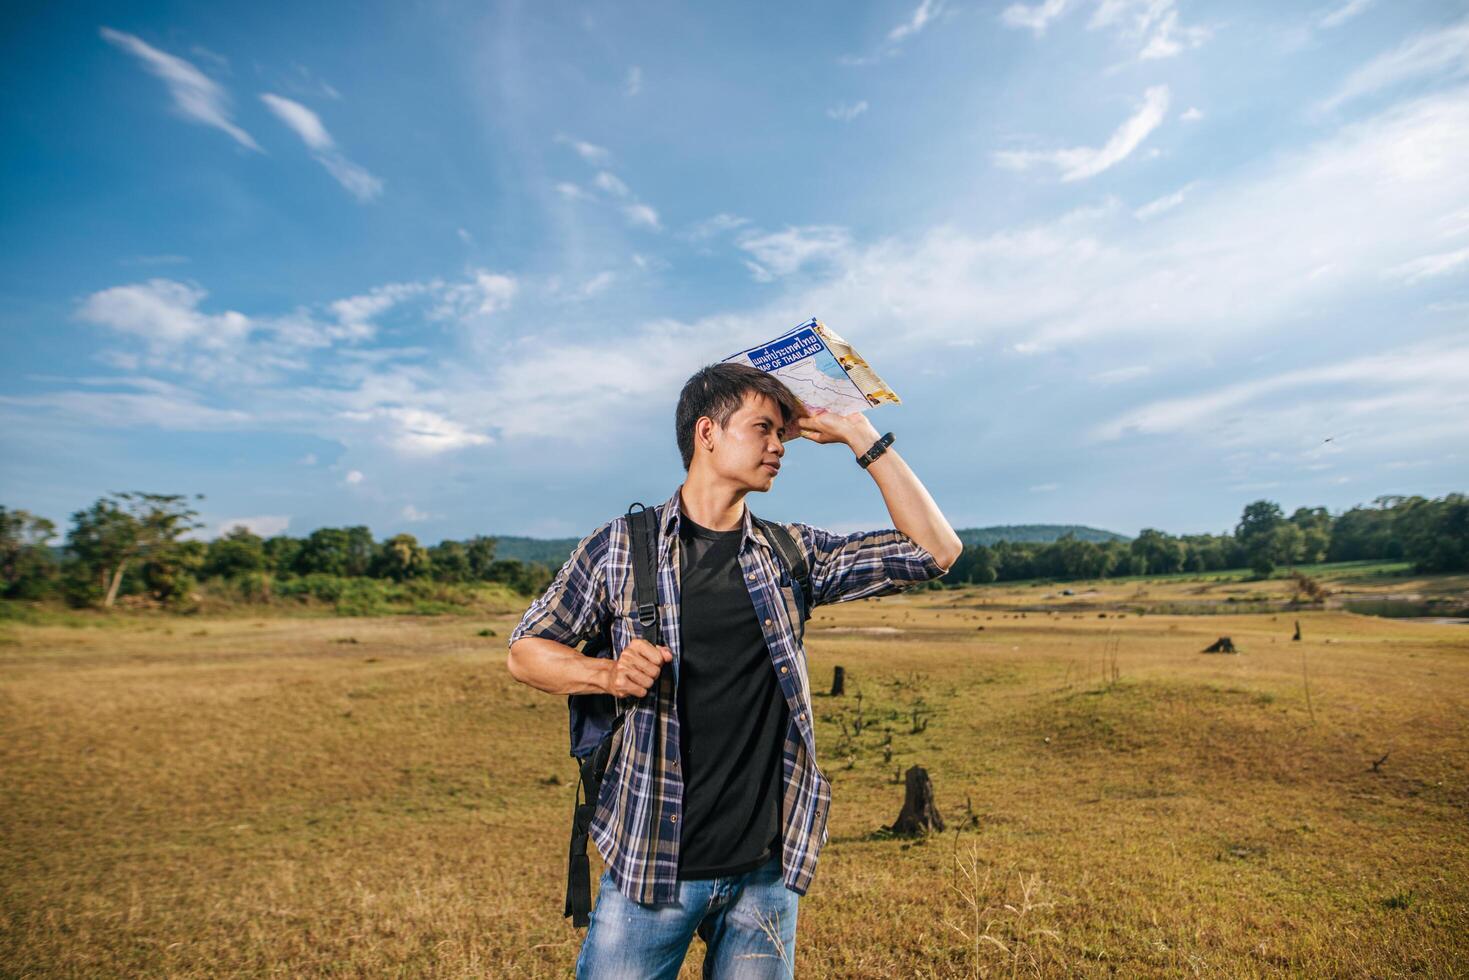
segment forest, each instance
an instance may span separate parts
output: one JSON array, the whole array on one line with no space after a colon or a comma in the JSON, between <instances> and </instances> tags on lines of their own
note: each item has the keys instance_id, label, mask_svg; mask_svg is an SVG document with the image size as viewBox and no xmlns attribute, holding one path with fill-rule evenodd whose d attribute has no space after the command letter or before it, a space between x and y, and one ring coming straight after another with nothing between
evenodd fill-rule
<instances>
[{"instance_id":1,"label":"forest","mask_svg":"<svg viewBox=\"0 0 1469 980\"><path fill-rule=\"evenodd\" d=\"M243 602L295 599L371 607L384 593L369 583L399 588L397 595L420 600L455 595L454 588L495 582L524 597L541 593L556 571L550 564L496 557L496 538L483 535L425 545L405 532L378 541L367 526L320 528L303 537L257 535L242 526L207 541L194 536L203 527L188 495L121 492L102 496L91 507L74 513L61 543L54 522L23 510L0 507L0 596L13 600L60 600L77 607L139 604L188 605L201 591ZM1133 539L1097 542L1067 534L1051 542L1006 541L968 546L953 567L932 587L1037 579L1060 581L1245 569L1261 579L1302 564L1368 560L1404 562L1420 573L1469 571L1469 497L1455 492L1440 498L1386 495L1334 515L1325 507L1300 507L1287 516L1278 503L1262 499L1246 504L1232 533L1176 535L1146 527Z\"/></svg>"}]
</instances>

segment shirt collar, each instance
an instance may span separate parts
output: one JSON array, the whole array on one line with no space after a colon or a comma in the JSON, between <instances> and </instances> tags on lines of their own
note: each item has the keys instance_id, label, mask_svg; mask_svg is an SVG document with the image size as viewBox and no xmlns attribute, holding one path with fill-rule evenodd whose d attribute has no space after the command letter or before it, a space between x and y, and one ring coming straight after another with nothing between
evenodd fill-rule
<instances>
[{"instance_id":1,"label":"shirt collar","mask_svg":"<svg viewBox=\"0 0 1469 980\"><path fill-rule=\"evenodd\" d=\"M660 508L661 542L664 550L671 547L672 540L677 537L681 515L680 496L683 484L680 484ZM764 539L763 532L759 533L746 497L743 513L743 524L742 547L745 541L770 549L770 544Z\"/></svg>"}]
</instances>

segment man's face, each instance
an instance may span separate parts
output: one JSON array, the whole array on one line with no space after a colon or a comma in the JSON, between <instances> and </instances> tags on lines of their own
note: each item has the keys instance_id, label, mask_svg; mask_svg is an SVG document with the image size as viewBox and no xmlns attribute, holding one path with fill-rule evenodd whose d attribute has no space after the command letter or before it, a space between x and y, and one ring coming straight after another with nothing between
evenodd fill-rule
<instances>
[{"instance_id":1,"label":"man's face","mask_svg":"<svg viewBox=\"0 0 1469 980\"><path fill-rule=\"evenodd\" d=\"M699 426L709 426L714 449L710 459L717 475L753 490L770 490L786 449L782 440L782 417L778 404L769 396L747 393L742 407L732 415L726 428L722 429L706 417L699 420ZM787 429L784 434L788 436L792 433Z\"/></svg>"}]
</instances>

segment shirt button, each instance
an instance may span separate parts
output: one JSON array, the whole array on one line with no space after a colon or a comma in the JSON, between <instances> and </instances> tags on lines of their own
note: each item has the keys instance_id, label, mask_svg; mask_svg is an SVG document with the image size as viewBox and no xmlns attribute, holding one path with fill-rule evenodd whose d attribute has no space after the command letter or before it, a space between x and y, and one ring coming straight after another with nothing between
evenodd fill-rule
<instances>
[{"instance_id":1,"label":"shirt button","mask_svg":"<svg viewBox=\"0 0 1469 980\"><path fill-rule=\"evenodd\" d=\"M786 666L782 666L781 669L781 673L783 674L788 673L788 667Z\"/></svg>"},{"instance_id":2,"label":"shirt button","mask_svg":"<svg viewBox=\"0 0 1469 980\"><path fill-rule=\"evenodd\" d=\"M799 716L800 720L805 720L806 716L806 712L802 712Z\"/></svg>"},{"instance_id":3,"label":"shirt button","mask_svg":"<svg viewBox=\"0 0 1469 980\"><path fill-rule=\"evenodd\" d=\"M756 578L756 574L751 572L748 576L748 578L752 580Z\"/></svg>"},{"instance_id":4,"label":"shirt button","mask_svg":"<svg viewBox=\"0 0 1469 980\"><path fill-rule=\"evenodd\" d=\"M677 815L673 815L669 817L670 821L671 822L676 823L678 818L677 819Z\"/></svg>"},{"instance_id":5,"label":"shirt button","mask_svg":"<svg viewBox=\"0 0 1469 980\"><path fill-rule=\"evenodd\" d=\"M768 626L772 624L772 620L770 618L766 618L764 621L764 625Z\"/></svg>"}]
</instances>

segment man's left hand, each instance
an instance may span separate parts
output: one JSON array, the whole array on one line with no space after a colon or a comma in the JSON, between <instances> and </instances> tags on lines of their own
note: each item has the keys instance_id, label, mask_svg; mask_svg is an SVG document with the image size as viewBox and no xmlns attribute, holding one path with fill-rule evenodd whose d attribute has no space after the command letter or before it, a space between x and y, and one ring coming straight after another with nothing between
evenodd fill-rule
<instances>
[{"instance_id":1,"label":"man's left hand","mask_svg":"<svg viewBox=\"0 0 1469 980\"><path fill-rule=\"evenodd\" d=\"M840 443L847 445L859 454L866 451L881 435L862 411L842 415L819 409L815 414L800 417L792 424L799 426L800 436L821 444Z\"/></svg>"}]
</instances>

